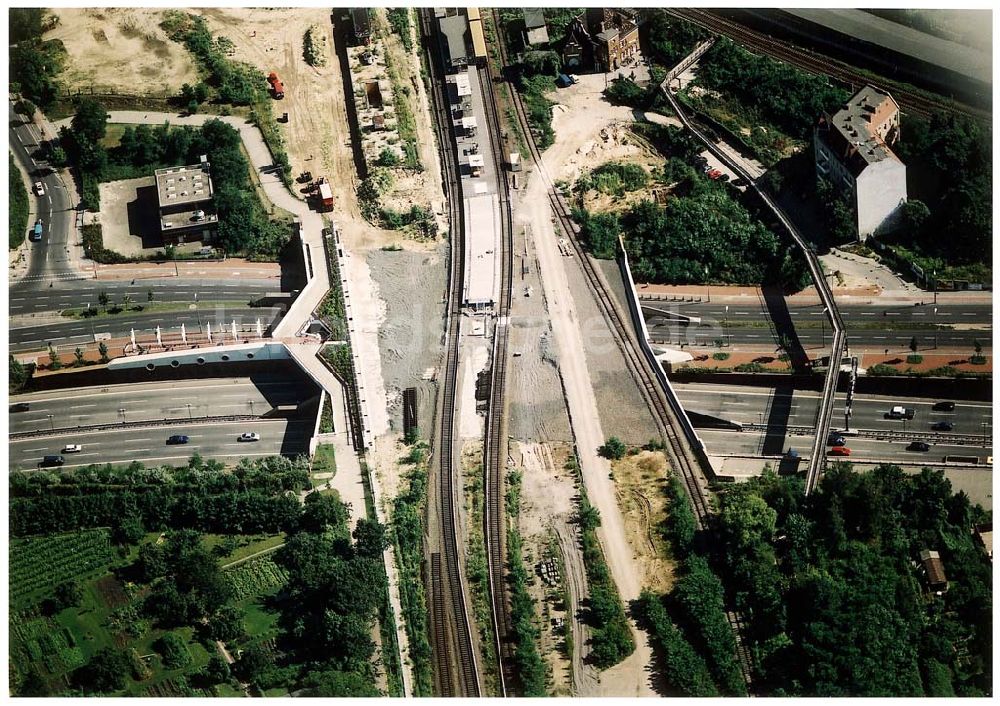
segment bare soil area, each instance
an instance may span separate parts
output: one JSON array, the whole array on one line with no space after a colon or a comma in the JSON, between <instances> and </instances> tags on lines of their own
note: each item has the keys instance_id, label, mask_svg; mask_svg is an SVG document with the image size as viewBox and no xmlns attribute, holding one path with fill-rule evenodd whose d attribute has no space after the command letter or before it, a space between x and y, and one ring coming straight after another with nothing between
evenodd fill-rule
<instances>
[{"instance_id":1,"label":"bare soil area","mask_svg":"<svg viewBox=\"0 0 1000 706\"><path fill-rule=\"evenodd\" d=\"M660 530L667 517L667 504L665 495L667 462L662 451L642 451L638 454L627 456L612 464L612 471L616 483L619 505L623 514L628 540L643 576L642 586L661 594L667 592L672 584L675 568L675 563L667 558L667 547Z\"/></svg>"},{"instance_id":2,"label":"bare soil area","mask_svg":"<svg viewBox=\"0 0 1000 706\"><path fill-rule=\"evenodd\" d=\"M199 79L196 64L183 46L170 40L159 26L163 9L135 7L88 9L64 7L50 10L60 19L57 26L45 35L44 39L60 39L69 53L68 63L60 78L69 88L87 91L174 95L184 83L195 84Z\"/></svg>"}]
</instances>

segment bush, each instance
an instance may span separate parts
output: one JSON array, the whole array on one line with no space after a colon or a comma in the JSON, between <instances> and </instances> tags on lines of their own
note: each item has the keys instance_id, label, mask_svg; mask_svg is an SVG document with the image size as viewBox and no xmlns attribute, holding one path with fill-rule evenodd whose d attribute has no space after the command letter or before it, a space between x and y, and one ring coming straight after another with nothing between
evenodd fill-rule
<instances>
[{"instance_id":1,"label":"bush","mask_svg":"<svg viewBox=\"0 0 1000 706\"><path fill-rule=\"evenodd\" d=\"M175 633L171 632L166 632L154 645L154 649L161 655L164 666L168 669L178 669L186 666L191 663L191 656L183 639Z\"/></svg>"},{"instance_id":2,"label":"bush","mask_svg":"<svg viewBox=\"0 0 1000 706\"><path fill-rule=\"evenodd\" d=\"M640 597L638 611L641 620L645 623L653 638L653 645L662 658L664 669L663 675L667 682L684 696L691 697L715 697L719 694L713 682L704 659L698 654L670 619L660 597L644 589Z\"/></svg>"},{"instance_id":3,"label":"bush","mask_svg":"<svg viewBox=\"0 0 1000 706\"><path fill-rule=\"evenodd\" d=\"M759 363L753 362L737 364L734 368L734 372L745 373L756 373L765 372L766 370L765 366Z\"/></svg>"},{"instance_id":4,"label":"bush","mask_svg":"<svg viewBox=\"0 0 1000 706\"><path fill-rule=\"evenodd\" d=\"M712 357L714 360L723 361L730 359L730 354L726 352L717 352L713 353Z\"/></svg>"},{"instance_id":5,"label":"bush","mask_svg":"<svg viewBox=\"0 0 1000 706\"><path fill-rule=\"evenodd\" d=\"M87 224L82 227L82 237L85 256L93 261L105 264L123 264L133 260L116 252L104 248L103 241L102 228L100 224Z\"/></svg>"},{"instance_id":6,"label":"bush","mask_svg":"<svg viewBox=\"0 0 1000 706\"><path fill-rule=\"evenodd\" d=\"M580 179L580 185L595 189L604 194L622 196L627 192L635 191L645 187L649 180L649 176L641 166L636 164L619 162L608 162L594 169L588 179Z\"/></svg>"},{"instance_id":7,"label":"bush","mask_svg":"<svg viewBox=\"0 0 1000 706\"><path fill-rule=\"evenodd\" d=\"M9 237L9 249L14 250L24 242L28 223L29 211L29 202L27 190L22 179L20 171L17 167L13 155L9 153L9 215L8 219Z\"/></svg>"},{"instance_id":8,"label":"bush","mask_svg":"<svg viewBox=\"0 0 1000 706\"><path fill-rule=\"evenodd\" d=\"M99 181L94 174L87 172L81 171L82 192L81 203L82 207L87 210L95 213L100 211L100 202Z\"/></svg>"},{"instance_id":9,"label":"bush","mask_svg":"<svg viewBox=\"0 0 1000 706\"><path fill-rule=\"evenodd\" d=\"M870 366L867 370L867 374L874 377L883 376L893 376L901 374L897 368L892 366L880 363Z\"/></svg>"},{"instance_id":10,"label":"bush","mask_svg":"<svg viewBox=\"0 0 1000 706\"><path fill-rule=\"evenodd\" d=\"M613 436L608 438L604 445L598 448L599 455L610 460L618 460L624 457L627 450L627 446L621 440Z\"/></svg>"},{"instance_id":11,"label":"bush","mask_svg":"<svg viewBox=\"0 0 1000 706\"><path fill-rule=\"evenodd\" d=\"M633 81L626 78L616 78L611 83L606 90L605 94L610 103L616 105L638 107L642 107L647 101L647 95L646 91Z\"/></svg>"},{"instance_id":12,"label":"bush","mask_svg":"<svg viewBox=\"0 0 1000 706\"><path fill-rule=\"evenodd\" d=\"M923 356L918 354L912 354L907 356L906 361L907 363L912 365L919 364L923 362Z\"/></svg>"}]
</instances>

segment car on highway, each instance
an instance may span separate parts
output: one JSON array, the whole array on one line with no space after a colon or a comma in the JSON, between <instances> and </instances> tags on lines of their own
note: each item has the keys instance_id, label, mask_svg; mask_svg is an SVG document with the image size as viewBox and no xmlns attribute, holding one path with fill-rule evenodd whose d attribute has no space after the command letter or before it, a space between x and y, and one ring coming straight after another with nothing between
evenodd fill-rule
<instances>
[{"instance_id":1,"label":"car on highway","mask_svg":"<svg viewBox=\"0 0 1000 706\"><path fill-rule=\"evenodd\" d=\"M42 466L59 466L64 464L64 460L63 456L59 455L45 455L40 464Z\"/></svg>"},{"instance_id":2,"label":"car on highway","mask_svg":"<svg viewBox=\"0 0 1000 706\"><path fill-rule=\"evenodd\" d=\"M36 195L40 197L44 195L45 191L44 190L44 186L42 182L39 181L34 183L34 190Z\"/></svg>"},{"instance_id":3,"label":"car on highway","mask_svg":"<svg viewBox=\"0 0 1000 706\"><path fill-rule=\"evenodd\" d=\"M831 446L844 446L846 442L845 437L841 435L837 434L832 434L828 437L827 444Z\"/></svg>"},{"instance_id":4,"label":"car on highway","mask_svg":"<svg viewBox=\"0 0 1000 706\"><path fill-rule=\"evenodd\" d=\"M913 419L915 410L906 408L902 406L894 406L884 415L886 419Z\"/></svg>"},{"instance_id":5,"label":"car on highway","mask_svg":"<svg viewBox=\"0 0 1000 706\"><path fill-rule=\"evenodd\" d=\"M14 404L10 406L9 411L13 413L20 412L24 412L29 411L30 407L30 403L26 402L20 402Z\"/></svg>"},{"instance_id":6,"label":"car on highway","mask_svg":"<svg viewBox=\"0 0 1000 706\"><path fill-rule=\"evenodd\" d=\"M83 451L83 446L79 444L67 444L62 450L62 454L71 453L77 453Z\"/></svg>"},{"instance_id":7,"label":"car on highway","mask_svg":"<svg viewBox=\"0 0 1000 706\"><path fill-rule=\"evenodd\" d=\"M189 441L189 437L186 435L173 435L168 438L166 442L168 445L172 445L187 444Z\"/></svg>"},{"instance_id":8,"label":"car on highway","mask_svg":"<svg viewBox=\"0 0 1000 706\"><path fill-rule=\"evenodd\" d=\"M43 225L41 219L37 219L33 227L29 232L29 240L37 242L42 240L43 232Z\"/></svg>"},{"instance_id":9,"label":"car on highway","mask_svg":"<svg viewBox=\"0 0 1000 706\"><path fill-rule=\"evenodd\" d=\"M928 443L921 441L913 441L906 447L908 451L925 452L929 451L930 447Z\"/></svg>"},{"instance_id":10,"label":"car on highway","mask_svg":"<svg viewBox=\"0 0 1000 706\"><path fill-rule=\"evenodd\" d=\"M259 441L261 438L259 433L253 432L246 432L241 434L238 438L238 442L252 442Z\"/></svg>"},{"instance_id":11,"label":"car on highway","mask_svg":"<svg viewBox=\"0 0 1000 706\"><path fill-rule=\"evenodd\" d=\"M953 422L945 421L938 421L933 424L931 428L936 431L949 431L953 430L954 426Z\"/></svg>"},{"instance_id":12,"label":"car on highway","mask_svg":"<svg viewBox=\"0 0 1000 706\"><path fill-rule=\"evenodd\" d=\"M829 450L829 455L834 456L851 456L851 449L847 447L843 446L835 446Z\"/></svg>"},{"instance_id":13,"label":"car on highway","mask_svg":"<svg viewBox=\"0 0 1000 706\"><path fill-rule=\"evenodd\" d=\"M955 407L955 402L951 401L939 401L933 405L933 411L954 411Z\"/></svg>"}]
</instances>

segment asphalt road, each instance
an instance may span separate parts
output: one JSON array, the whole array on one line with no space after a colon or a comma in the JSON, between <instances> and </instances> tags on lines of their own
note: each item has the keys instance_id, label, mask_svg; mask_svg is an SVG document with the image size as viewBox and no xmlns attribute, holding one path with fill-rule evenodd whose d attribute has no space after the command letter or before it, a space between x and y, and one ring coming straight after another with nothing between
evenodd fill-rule
<instances>
[{"instance_id":1,"label":"asphalt road","mask_svg":"<svg viewBox=\"0 0 1000 706\"><path fill-rule=\"evenodd\" d=\"M99 294L103 291L109 295L112 304L119 304L126 292L135 304L145 304L148 300L148 291L154 291L154 303L171 302L187 302L194 303L196 294L203 304L213 300L248 302L266 293L278 290L279 286L274 280L242 279L236 280L146 280L134 285L127 281L110 280L106 281L91 280L55 282L51 288L47 286L39 291L11 293L9 314L15 316L43 312L57 312L64 309L85 307L89 303L92 307L99 308Z\"/></svg>"},{"instance_id":2,"label":"asphalt road","mask_svg":"<svg viewBox=\"0 0 1000 706\"><path fill-rule=\"evenodd\" d=\"M120 385L107 388L95 387L65 389L14 396L10 400L12 404L26 402L31 406L27 412L9 412L9 431L20 432L113 423L121 421L135 422L173 418L183 423L199 417L244 414L262 415L278 405L295 404L318 394L318 389L307 383L284 376L257 376L253 378L234 378L199 380L183 380Z\"/></svg>"},{"instance_id":3,"label":"asphalt road","mask_svg":"<svg viewBox=\"0 0 1000 706\"><path fill-rule=\"evenodd\" d=\"M674 383L674 388L686 410L745 424L767 424L771 433L781 436L789 426L814 426L816 418L819 392L796 390L778 390L759 387L717 385L702 383ZM990 403L956 401L956 409L950 413L933 411L932 406L939 400L855 395L850 428L856 429L909 432L931 444L938 434L929 428L934 422L947 420L954 423L953 434L981 435L985 430L987 445L992 443L992 407ZM883 415L894 405L901 405L915 410L914 420L886 420ZM844 429L845 395L838 395L834 407L833 428ZM855 443L887 443L852 438L848 444L853 450Z\"/></svg>"},{"instance_id":4,"label":"asphalt road","mask_svg":"<svg viewBox=\"0 0 1000 706\"><path fill-rule=\"evenodd\" d=\"M110 333L113 338L127 338L133 328L137 334L151 335L159 325L164 333L169 329L171 333L178 334L181 324L185 325L187 332L195 332L211 323L212 332L229 331L234 319L239 330L255 327L258 317L264 331L277 316L279 310L275 308L222 307L209 304L199 304L198 310L188 310L180 312L162 312L138 313L90 319L78 319L63 317L50 323L13 329L9 332L10 350L14 352L44 350L50 343L57 346L79 345L86 342L93 342L97 333ZM247 334L255 336L255 332Z\"/></svg>"},{"instance_id":5,"label":"asphalt road","mask_svg":"<svg viewBox=\"0 0 1000 706\"><path fill-rule=\"evenodd\" d=\"M955 302L948 304L910 306L838 305L847 328L850 342L855 346L882 347L895 351L908 350L911 339L917 337L919 350L927 350L935 347L972 348L977 339L986 347L991 345L992 308L988 305ZM643 300L644 315L652 337L659 340L680 341L694 345L713 342L720 339L734 344L757 345L777 344L777 336L769 312L758 303L751 305L728 305L706 302L699 303ZM800 342L806 350L817 349L830 342L830 326L826 325L822 307L817 305L788 307L788 315ZM665 320L664 311L701 319L699 324L683 325ZM951 330L934 329L939 326L954 326Z\"/></svg>"},{"instance_id":6,"label":"asphalt road","mask_svg":"<svg viewBox=\"0 0 1000 706\"><path fill-rule=\"evenodd\" d=\"M9 147L18 162L31 174L42 168L53 173L43 176L32 176L32 182L41 181L44 185L45 194L39 198L31 191L30 198L35 199L36 212L43 223L43 238L40 242L28 242L29 266L25 280L12 287L11 291L28 292L47 287L47 280L77 275L70 261L70 244L76 216L75 204L71 195L56 172L48 169L48 163L32 157L39 149L41 136L37 127L24 121L24 116L14 113L13 104L8 101L9 125Z\"/></svg>"},{"instance_id":7,"label":"asphalt road","mask_svg":"<svg viewBox=\"0 0 1000 706\"><path fill-rule=\"evenodd\" d=\"M928 452L907 451L907 442L852 437L847 441L852 455L843 459L858 462L868 461L918 463L942 463L945 456L969 456L984 457L992 455L992 449L975 446L948 444L932 444ZM812 437L800 435L780 435L780 444L758 432L748 432L709 430L699 430L699 435L705 443L709 455L738 455L742 456L779 455L791 447L801 454L808 455ZM984 472L989 472L990 467L984 467ZM837 460L834 456L829 460Z\"/></svg>"},{"instance_id":8,"label":"asphalt road","mask_svg":"<svg viewBox=\"0 0 1000 706\"><path fill-rule=\"evenodd\" d=\"M249 456L306 454L313 427L312 421L291 421L278 419L236 423L208 424L184 420L167 427L145 428L131 428L109 431L71 433L9 441L10 470L36 470L43 456L60 453L66 444L82 444L84 449L80 453L64 454L64 468L100 463L126 463L136 460L151 465L184 463L195 451L207 458L235 458ZM190 443L182 445L166 445L167 438L176 433L190 436ZM261 441L245 443L237 441L239 434L254 430L261 435Z\"/></svg>"}]
</instances>

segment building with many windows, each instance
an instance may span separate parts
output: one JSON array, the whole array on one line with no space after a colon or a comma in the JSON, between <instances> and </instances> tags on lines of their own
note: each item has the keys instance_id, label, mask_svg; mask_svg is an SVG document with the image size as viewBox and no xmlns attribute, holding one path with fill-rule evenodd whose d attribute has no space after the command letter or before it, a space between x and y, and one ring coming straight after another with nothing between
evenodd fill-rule
<instances>
[{"instance_id":1,"label":"building with many windows","mask_svg":"<svg viewBox=\"0 0 1000 706\"><path fill-rule=\"evenodd\" d=\"M161 234L165 245L174 245L192 241L211 242L212 232L219 220L213 209L213 190L208 159L203 156L200 163L196 165L159 169L155 171Z\"/></svg>"},{"instance_id":2,"label":"building with many windows","mask_svg":"<svg viewBox=\"0 0 1000 706\"><path fill-rule=\"evenodd\" d=\"M899 139L899 107L890 94L870 86L864 86L835 115L824 114L818 120L814 132L816 173L846 196L855 213L857 237L863 241L870 236L890 231L897 227L907 198L906 168L890 147Z\"/></svg>"}]
</instances>

